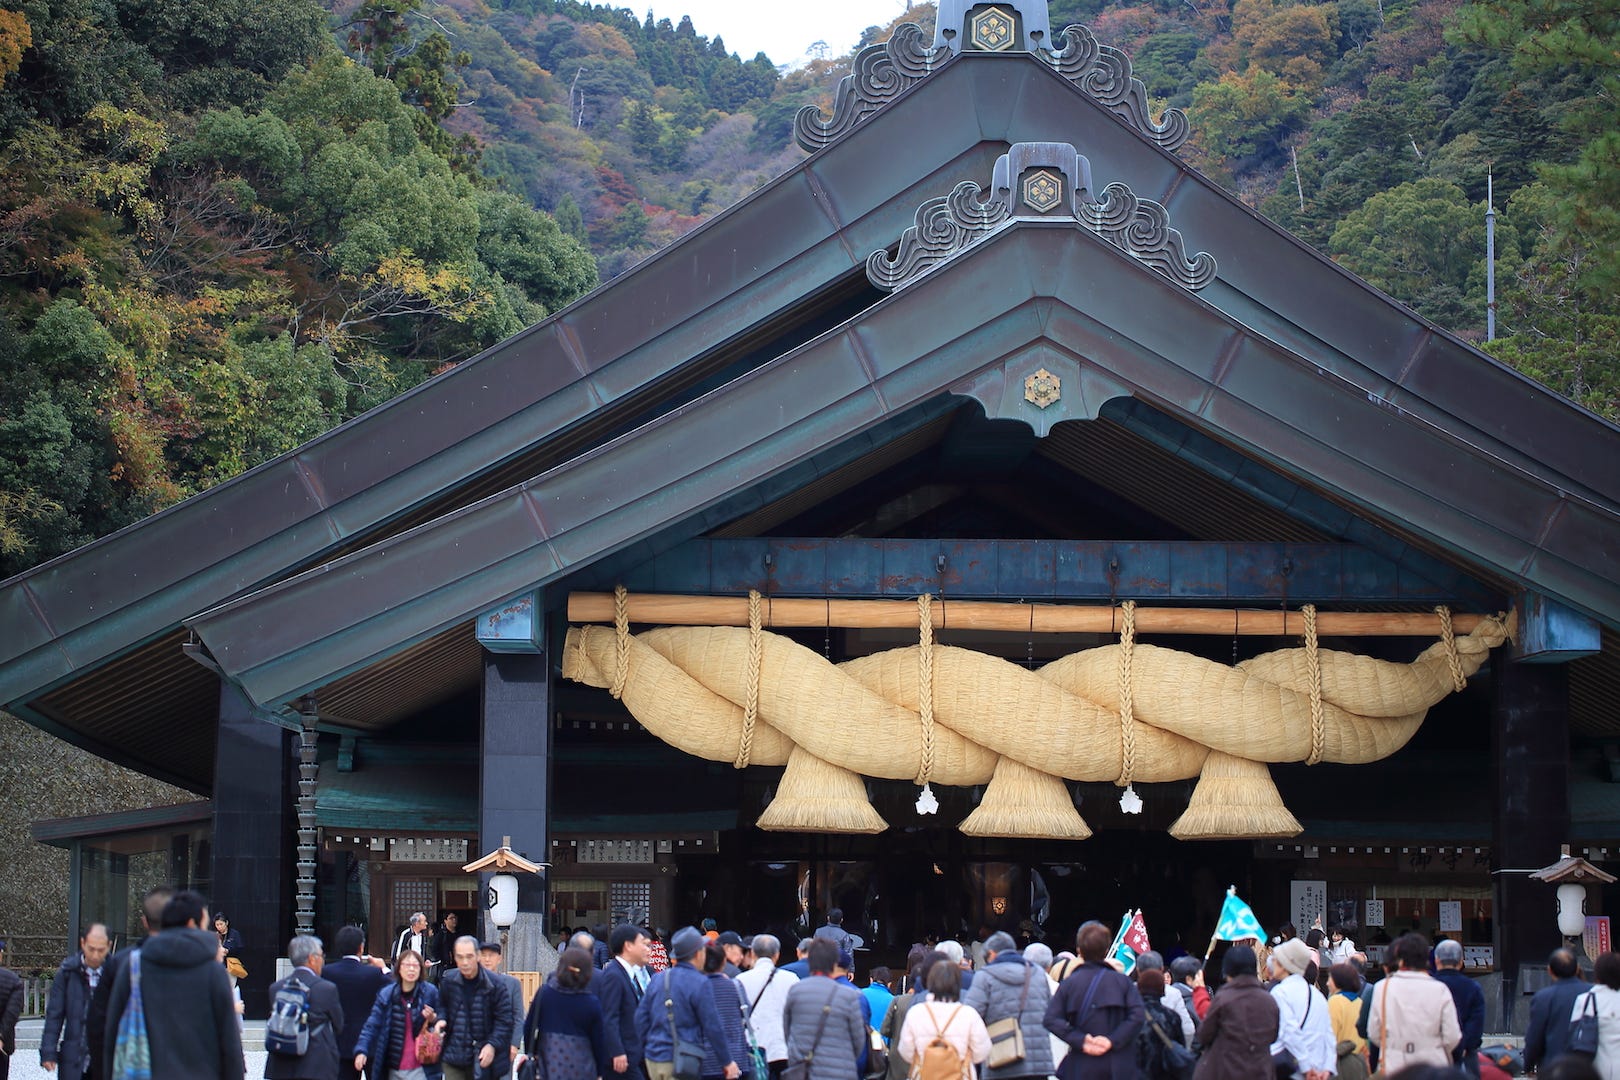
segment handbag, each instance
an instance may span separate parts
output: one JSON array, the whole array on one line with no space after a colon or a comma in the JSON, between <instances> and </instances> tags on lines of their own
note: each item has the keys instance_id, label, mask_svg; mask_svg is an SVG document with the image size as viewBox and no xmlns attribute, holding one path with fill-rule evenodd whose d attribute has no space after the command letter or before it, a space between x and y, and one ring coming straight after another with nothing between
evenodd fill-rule
<instances>
[{"instance_id":1,"label":"handbag","mask_svg":"<svg viewBox=\"0 0 1620 1080\"><path fill-rule=\"evenodd\" d=\"M515 1071L516 1080L545 1080L546 1072L540 1046L539 1029L541 1018L541 991L536 991L529 1012L525 1018L522 1042L523 1055Z\"/></svg>"},{"instance_id":2,"label":"handbag","mask_svg":"<svg viewBox=\"0 0 1620 1080\"><path fill-rule=\"evenodd\" d=\"M436 1064L440 1061L443 1050L443 1034L432 1027L425 1027L423 1031L416 1036L415 1045L415 1052L418 1062L424 1065Z\"/></svg>"},{"instance_id":3,"label":"handbag","mask_svg":"<svg viewBox=\"0 0 1620 1080\"><path fill-rule=\"evenodd\" d=\"M881 1036L875 1029L868 1027L868 1054L864 1076L866 1080L879 1080L888 1073L888 1049Z\"/></svg>"},{"instance_id":4,"label":"handbag","mask_svg":"<svg viewBox=\"0 0 1620 1080\"><path fill-rule=\"evenodd\" d=\"M672 971L666 969L664 978L665 1005L672 1038L673 1054L672 1060L674 1077L678 1080L701 1080L704 1055L704 1044L687 1042L681 1039L677 1027L671 987Z\"/></svg>"},{"instance_id":5,"label":"handbag","mask_svg":"<svg viewBox=\"0 0 1620 1080\"><path fill-rule=\"evenodd\" d=\"M781 1080L809 1080L815 1052L826 1026L830 1012L833 994L829 994L828 1000L822 1007L822 1016L815 1035L804 1059L790 1062L781 1072Z\"/></svg>"},{"instance_id":6,"label":"handbag","mask_svg":"<svg viewBox=\"0 0 1620 1080\"><path fill-rule=\"evenodd\" d=\"M999 1068L1023 1061L1026 1053L1021 1021L1033 973L1033 967L1026 969L1026 975L1017 1010L1013 1015L999 1019L985 1026L991 1042L986 1063L989 1068Z\"/></svg>"},{"instance_id":7,"label":"handbag","mask_svg":"<svg viewBox=\"0 0 1620 1080\"><path fill-rule=\"evenodd\" d=\"M1571 1021L1565 1052L1582 1055L1589 1058L1595 1057L1599 1046L1599 1020L1595 995L1591 990L1583 995L1585 1003L1579 1016Z\"/></svg>"},{"instance_id":8,"label":"handbag","mask_svg":"<svg viewBox=\"0 0 1620 1080\"><path fill-rule=\"evenodd\" d=\"M1155 1019L1150 1016L1146 1020L1161 1043L1160 1060L1164 1072L1176 1080L1191 1080L1198 1058L1197 1054L1185 1046L1171 1039Z\"/></svg>"},{"instance_id":9,"label":"handbag","mask_svg":"<svg viewBox=\"0 0 1620 1080\"><path fill-rule=\"evenodd\" d=\"M129 998L117 1025L116 1044L110 1076L112 1080L152 1080L151 1055L140 984L140 951L130 952Z\"/></svg>"}]
</instances>

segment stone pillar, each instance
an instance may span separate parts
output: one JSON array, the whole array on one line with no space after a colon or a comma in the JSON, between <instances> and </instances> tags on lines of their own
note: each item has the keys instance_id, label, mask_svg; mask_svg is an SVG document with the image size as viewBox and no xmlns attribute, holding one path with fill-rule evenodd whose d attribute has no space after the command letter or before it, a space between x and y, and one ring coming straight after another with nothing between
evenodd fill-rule
<instances>
[{"instance_id":1,"label":"stone pillar","mask_svg":"<svg viewBox=\"0 0 1620 1080\"><path fill-rule=\"evenodd\" d=\"M268 1012L267 986L275 979L275 960L283 954L291 934L294 887L293 831L292 734L254 716L246 698L233 686L222 684L221 690L213 794L213 910L225 912L243 939L242 961L249 974L240 985L249 1018L264 1018Z\"/></svg>"},{"instance_id":2,"label":"stone pillar","mask_svg":"<svg viewBox=\"0 0 1620 1080\"><path fill-rule=\"evenodd\" d=\"M510 835L512 851L533 862L549 862L549 750L553 693L550 657L545 653L484 653L478 855L494 850ZM511 970L541 970L544 950L547 885L542 875L519 874L519 915L508 937L507 967Z\"/></svg>"},{"instance_id":3,"label":"stone pillar","mask_svg":"<svg viewBox=\"0 0 1620 1080\"><path fill-rule=\"evenodd\" d=\"M1498 650L1492 664L1495 693L1493 736L1495 783L1493 924L1496 965L1503 976L1503 1016L1486 1018L1496 1031L1522 1030L1513 1013L1524 993L1523 969L1543 968L1546 956L1561 943L1556 924L1555 888L1522 873L1557 861L1561 845L1569 842L1570 817L1567 665L1510 662L1504 650Z\"/></svg>"}]
</instances>

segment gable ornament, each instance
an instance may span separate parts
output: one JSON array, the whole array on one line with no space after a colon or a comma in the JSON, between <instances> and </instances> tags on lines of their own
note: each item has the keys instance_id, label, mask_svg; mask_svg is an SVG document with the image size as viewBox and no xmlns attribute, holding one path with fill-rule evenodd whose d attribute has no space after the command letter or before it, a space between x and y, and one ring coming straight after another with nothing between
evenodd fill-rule
<instances>
[{"instance_id":1,"label":"gable ornament","mask_svg":"<svg viewBox=\"0 0 1620 1080\"><path fill-rule=\"evenodd\" d=\"M888 41L863 48L835 94L831 118L824 118L816 105L805 106L795 118L795 137L800 146L812 153L834 142L883 107L963 52L1024 53L1034 56L1151 141L1169 151L1177 150L1191 134L1187 117L1180 109L1168 108L1157 121L1152 117L1145 85L1134 77L1130 58L1120 50L1100 43L1087 27L1075 23L1052 35L1047 0L940 0L933 44L928 44L921 28L911 23L900 25Z\"/></svg>"},{"instance_id":2,"label":"gable ornament","mask_svg":"<svg viewBox=\"0 0 1620 1080\"><path fill-rule=\"evenodd\" d=\"M1067 143L1021 143L1013 145L995 164L988 192L973 180L960 182L949 195L928 200L917 209L914 220L893 248L872 252L867 261L867 277L876 286L889 292L904 287L1014 219L1070 221L1191 291L1201 290L1216 278L1217 262L1207 251L1188 256L1182 234L1171 226L1168 211L1160 203L1139 197L1125 183L1111 182L1094 198L1090 162Z\"/></svg>"}]
</instances>

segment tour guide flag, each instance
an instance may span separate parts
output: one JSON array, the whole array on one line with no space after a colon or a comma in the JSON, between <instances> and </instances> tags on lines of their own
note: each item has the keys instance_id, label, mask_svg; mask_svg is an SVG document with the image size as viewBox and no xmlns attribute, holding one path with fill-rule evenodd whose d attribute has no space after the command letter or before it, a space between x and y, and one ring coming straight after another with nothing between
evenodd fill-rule
<instances>
[{"instance_id":1,"label":"tour guide flag","mask_svg":"<svg viewBox=\"0 0 1620 1080\"><path fill-rule=\"evenodd\" d=\"M1134 912L1127 912L1110 954L1116 960L1120 963L1125 974L1131 974L1135 969L1139 954L1147 951L1151 948L1143 917L1139 908Z\"/></svg>"},{"instance_id":2,"label":"tour guide flag","mask_svg":"<svg viewBox=\"0 0 1620 1080\"><path fill-rule=\"evenodd\" d=\"M1124 935L1124 943L1139 954L1149 951L1151 947L1143 916L1139 908L1132 917Z\"/></svg>"},{"instance_id":3,"label":"tour guide flag","mask_svg":"<svg viewBox=\"0 0 1620 1080\"><path fill-rule=\"evenodd\" d=\"M1217 940L1234 941L1250 938L1263 941L1265 934L1250 907L1238 897L1234 887L1229 887L1213 938Z\"/></svg>"}]
</instances>

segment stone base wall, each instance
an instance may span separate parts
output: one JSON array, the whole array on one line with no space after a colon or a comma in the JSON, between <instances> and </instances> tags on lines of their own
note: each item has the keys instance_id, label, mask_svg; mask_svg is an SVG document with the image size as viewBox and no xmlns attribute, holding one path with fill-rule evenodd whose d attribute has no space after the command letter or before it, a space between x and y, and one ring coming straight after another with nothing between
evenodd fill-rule
<instances>
[{"instance_id":1,"label":"stone base wall","mask_svg":"<svg viewBox=\"0 0 1620 1080\"><path fill-rule=\"evenodd\" d=\"M142 807L195 801L199 796L96 757L0 711L0 793L0 867L0 937L11 942L5 965L21 972L54 969L69 949L67 914L70 865L69 852L33 841L29 828L33 820L125 811Z\"/></svg>"}]
</instances>

